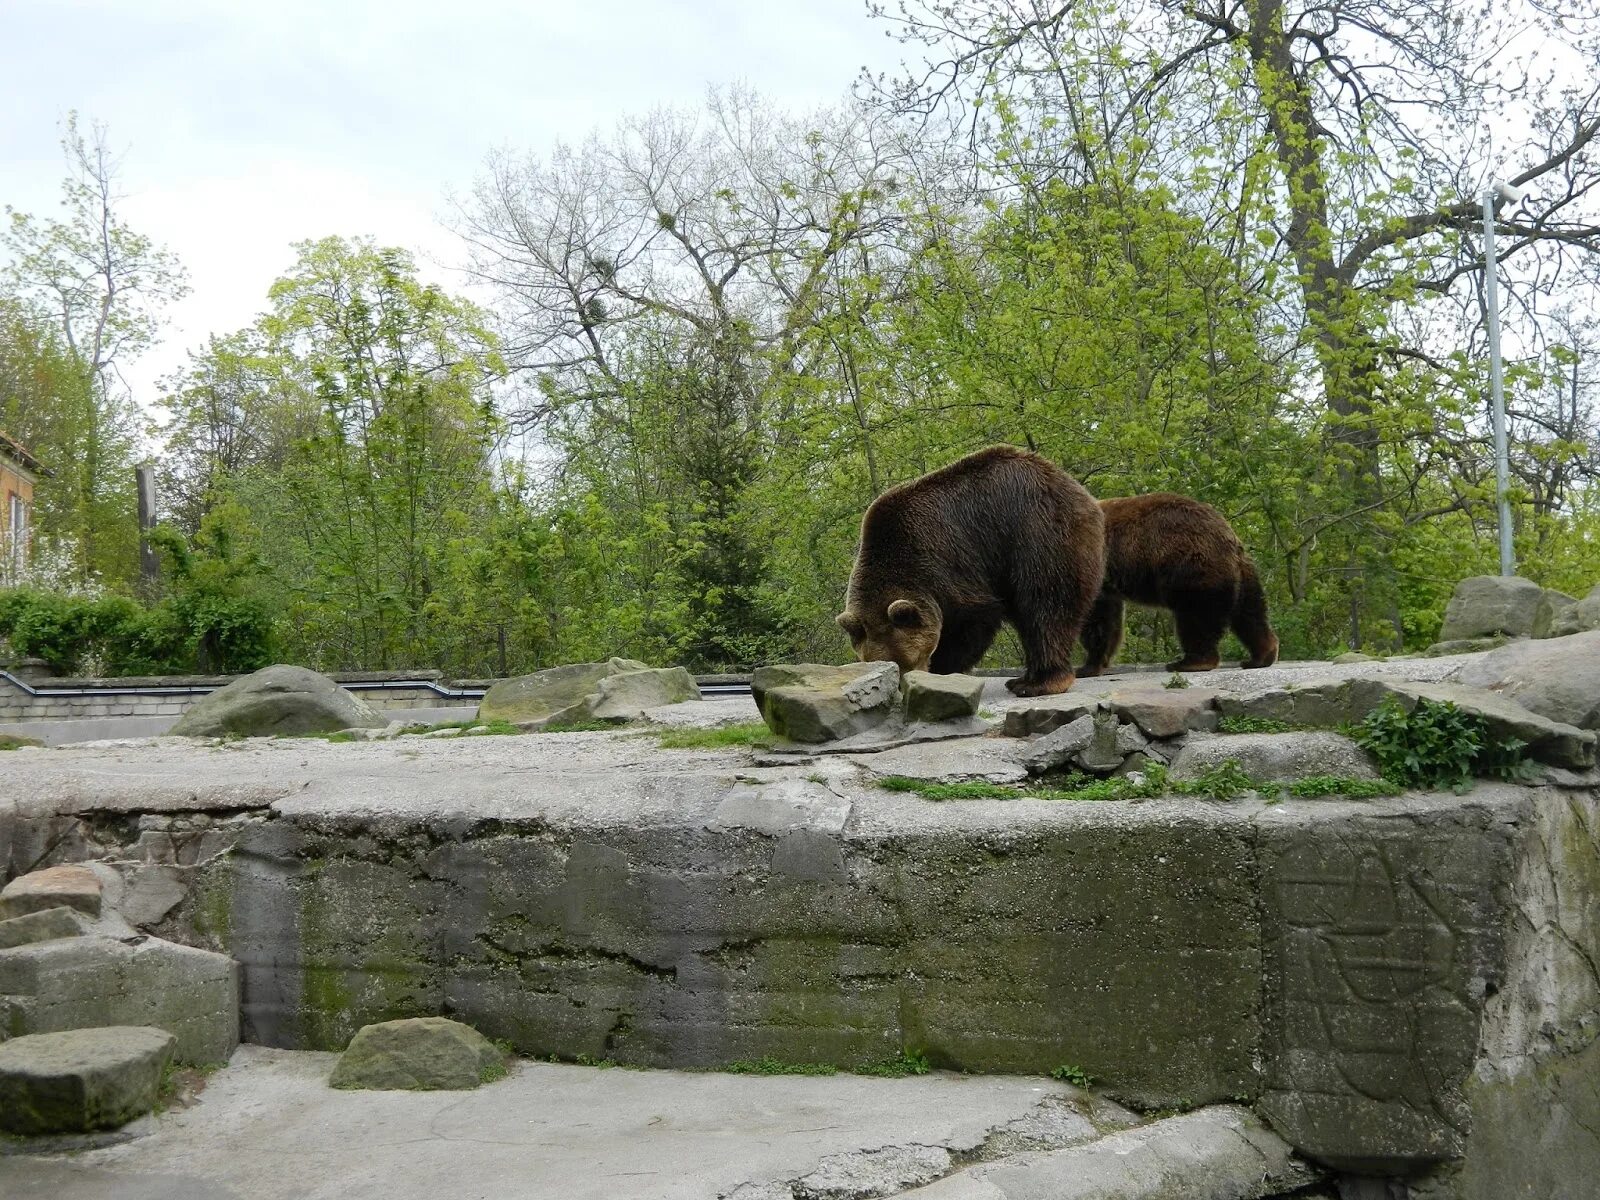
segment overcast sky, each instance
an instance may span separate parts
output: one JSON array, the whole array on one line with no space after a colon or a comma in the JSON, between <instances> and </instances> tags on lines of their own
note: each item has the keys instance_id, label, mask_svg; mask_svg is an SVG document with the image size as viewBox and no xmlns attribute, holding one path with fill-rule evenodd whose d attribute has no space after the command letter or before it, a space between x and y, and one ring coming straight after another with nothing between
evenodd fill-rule
<instances>
[{"instance_id":1,"label":"overcast sky","mask_svg":"<svg viewBox=\"0 0 1600 1200\"><path fill-rule=\"evenodd\" d=\"M123 153L124 217L131 226L175 251L189 272L193 294L171 310L166 341L127 372L142 402L153 399L156 378L182 363L185 349L247 324L264 305L266 288L292 261L291 243L316 236L368 234L448 263L458 257L455 239L438 223L448 191L466 191L491 146L540 150L658 105L697 105L710 85L745 81L784 108L803 112L844 98L861 68L891 69L903 54L859 0L810 0L789 4L736 0L5 0L0 43L0 204L41 215L55 215L64 167L58 142L66 110L109 125L111 144Z\"/></svg>"}]
</instances>

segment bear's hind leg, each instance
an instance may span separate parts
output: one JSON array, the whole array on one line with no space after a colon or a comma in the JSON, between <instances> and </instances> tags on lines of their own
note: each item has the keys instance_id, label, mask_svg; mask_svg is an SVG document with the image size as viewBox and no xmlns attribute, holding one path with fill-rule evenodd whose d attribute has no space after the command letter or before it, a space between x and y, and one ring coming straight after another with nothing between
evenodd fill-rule
<instances>
[{"instance_id":1,"label":"bear's hind leg","mask_svg":"<svg viewBox=\"0 0 1600 1200\"><path fill-rule=\"evenodd\" d=\"M1180 592L1171 597L1170 606L1174 614L1178 637L1183 652L1182 657L1166 664L1167 669L1175 671L1206 671L1215 669L1219 664L1219 646L1234 607L1234 590L1220 588Z\"/></svg>"},{"instance_id":2,"label":"bear's hind leg","mask_svg":"<svg viewBox=\"0 0 1600 1200\"><path fill-rule=\"evenodd\" d=\"M1103 590L1097 598L1084 624L1080 637L1085 650L1085 663L1076 671L1079 678L1094 677L1108 669L1122 641L1124 629L1124 600L1120 595Z\"/></svg>"},{"instance_id":3,"label":"bear's hind leg","mask_svg":"<svg viewBox=\"0 0 1600 1200\"><path fill-rule=\"evenodd\" d=\"M1267 602L1257 571L1252 561L1246 558L1241 565L1240 585L1230 621L1231 628L1248 651L1249 656L1241 665L1245 670L1271 666L1278 660L1279 642L1268 621Z\"/></svg>"}]
</instances>

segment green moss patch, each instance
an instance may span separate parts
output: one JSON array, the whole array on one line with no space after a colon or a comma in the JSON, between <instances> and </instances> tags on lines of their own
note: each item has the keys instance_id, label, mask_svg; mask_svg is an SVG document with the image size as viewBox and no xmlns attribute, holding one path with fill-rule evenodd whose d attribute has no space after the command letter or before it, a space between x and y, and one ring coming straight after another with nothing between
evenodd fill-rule
<instances>
[{"instance_id":1,"label":"green moss patch","mask_svg":"<svg viewBox=\"0 0 1600 1200\"><path fill-rule=\"evenodd\" d=\"M710 728L687 727L661 730L657 735L662 749L719 749L770 744L773 734L763 722L749 722Z\"/></svg>"}]
</instances>

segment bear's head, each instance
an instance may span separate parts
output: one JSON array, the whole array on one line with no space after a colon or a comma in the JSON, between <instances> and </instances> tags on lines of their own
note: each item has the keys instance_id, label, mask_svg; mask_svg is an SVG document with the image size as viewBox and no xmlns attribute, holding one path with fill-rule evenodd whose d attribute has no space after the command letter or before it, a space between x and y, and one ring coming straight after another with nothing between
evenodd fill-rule
<instances>
[{"instance_id":1,"label":"bear's head","mask_svg":"<svg viewBox=\"0 0 1600 1200\"><path fill-rule=\"evenodd\" d=\"M880 609L846 610L835 619L850 638L858 661L894 661L902 671L927 670L940 636L942 620L938 606L930 600L917 600L900 598Z\"/></svg>"}]
</instances>

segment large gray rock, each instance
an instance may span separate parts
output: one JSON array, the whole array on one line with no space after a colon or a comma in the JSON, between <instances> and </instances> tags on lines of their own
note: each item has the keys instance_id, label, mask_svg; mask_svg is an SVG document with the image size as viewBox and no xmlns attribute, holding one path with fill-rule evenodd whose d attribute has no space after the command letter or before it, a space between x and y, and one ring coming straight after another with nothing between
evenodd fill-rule
<instances>
[{"instance_id":1,"label":"large gray rock","mask_svg":"<svg viewBox=\"0 0 1600 1200\"><path fill-rule=\"evenodd\" d=\"M170 732L177 736L263 736L329 733L348 728L382 728L387 720L328 677L304 668L279 664L242 677L201 699L181 716Z\"/></svg>"},{"instance_id":2,"label":"large gray rock","mask_svg":"<svg viewBox=\"0 0 1600 1200\"><path fill-rule=\"evenodd\" d=\"M650 709L667 705L699 700L702 696L694 679L684 667L658 669L648 668L611 675L601 679L596 693L584 701L588 719L620 722L638 720Z\"/></svg>"},{"instance_id":3,"label":"large gray rock","mask_svg":"<svg viewBox=\"0 0 1600 1200\"><path fill-rule=\"evenodd\" d=\"M174 1051L173 1035L157 1028L112 1026L20 1037L0 1045L0 1129L19 1136L112 1129L150 1111L157 1101L161 1076Z\"/></svg>"},{"instance_id":4,"label":"large gray rock","mask_svg":"<svg viewBox=\"0 0 1600 1200\"><path fill-rule=\"evenodd\" d=\"M611 676L649 670L649 666L641 661L614 657L604 662L563 665L496 682L489 688L479 706L478 715L481 720L503 720L515 724L562 723L589 718L586 700L600 692L601 681Z\"/></svg>"},{"instance_id":5,"label":"large gray rock","mask_svg":"<svg viewBox=\"0 0 1600 1200\"><path fill-rule=\"evenodd\" d=\"M1457 585L1447 606L1439 638L1441 642L1502 634L1518 637L1539 636L1536 631L1545 590L1526 578L1484 575L1464 579Z\"/></svg>"},{"instance_id":6,"label":"large gray rock","mask_svg":"<svg viewBox=\"0 0 1600 1200\"><path fill-rule=\"evenodd\" d=\"M10 1037L110 1025L147 1025L163 1028L177 1037L176 1056L179 1061L201 1065L227 1061L238 1042L239 993L236 963L224 955L149 937L131 945L111 936L91 935L33 942L0 951L0 1033Z\"/></svg>"},{"instance_id":7,"label":"large gray rock","mask_svg":"<svg viewBox=\"0 0 1600 1200\"><path fill-rule=\"evenodd\" d=\"M357 1032L336 1064L329 1081L332 1087L350 1089L407 1090L471 1089L504 1073L504 1055L486 1038L471 1027L441 1016L397 1020L364 1026Z\"/></svg>"},{"instance_id":8,"label":"large gray rock","mask_svg":"<svg viewBox=\"0 0 1600 1200\"><path fill-rule=\"evenodd\" d=\"M1493 691L1546 718L1588 730L1600 730L1600 630L1554 639L1512 643L1457 669L1452 679L1459 684Z\"/></svg>"},{"instance_id":9,"label":"large gray rock","mask_svg":"<svg viewBox=\"0 0 1600 1200\"><path fill-rule=\"evenodd\" d=\"M1327 731L1226 735L1190 740L1172 763L1172 777L1179 780L1191 780L1231 759L1251 778L1263 782L1292 782L1315 776L1327 776L1376 781L1380 775L1370 755L1346 736Z\"/></svg>"},{"instance_id":10,"label":"large gray rock","mask_svg":"<svg viewBox=\"0 0 1600 1200\"><path fill-rule=\"evenodd\" d=\"M1579 600L1556 589L1545 588L1542 593L1535 619L1533 636L1540 638L1555 636L1556 627L1566 625L1569 620L1576 619L1576 612Z\"/></svg>"},{"instance_id":11,"label":"large gray rock","mask_svg":"<svg viewBox=\"0 0 1600 1200\"><path fill-rule=\"evenodd\" d=\"M912 671L905 674L901 681L906 720L940 722L975 716L980 708L984 685L982 678L961 674L937 674L921 671Z\"/></svg>"},{"instance_id":12,"label":"large gray rock","mask_svg":"<svg viewBox=\"0 0 1600 1200\"><path fill-rule=\"evenodd\" d=\"M102 887L100 880L90 868L75 863L37 870L12 880L0 893L0 917L8 918L57 907L69 907L92 917L101 915Z\"/></svg>"},{"instance_id":13,"label":"large gray rock","mask_svg":"<svg viewBox=\"0 0 1600 1200\"><path fill-rule=\"evenodd\" d=\"M1569 607L1563 607L1553 614L1548 637L1561 637L1600 628L1600 585L1596 585L1583 599L1577 601Z\"/></svg>"},{"instance_id":14,"label":"large gray rock","mask_svg":"<svg viewBox=\"0 0 1600 1200\"><path fill-rule=\"evenodd\" d=\"M836 666L801 664L758 668L752 675L752 692L764 721L773 732L794 742L817 743L851 737L881 725L893 716L898 695L899 669L893 662L871 662Z\"/></svg>"}]
</instances>

